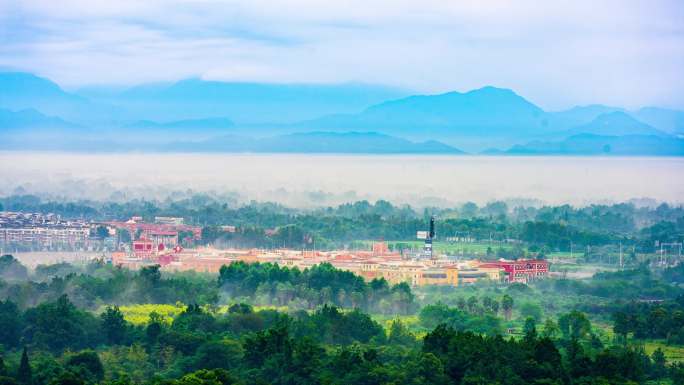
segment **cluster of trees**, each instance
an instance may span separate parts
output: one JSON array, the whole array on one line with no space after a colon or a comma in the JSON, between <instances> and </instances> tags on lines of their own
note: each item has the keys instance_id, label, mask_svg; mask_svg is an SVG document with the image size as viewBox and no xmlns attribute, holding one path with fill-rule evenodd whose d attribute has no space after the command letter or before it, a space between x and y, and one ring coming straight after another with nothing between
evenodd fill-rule
<instances>
[{"instance_id":1,"label":"cluster of trees","mask_svg":"<svg viewBox=\"0 0 684 385\"><path fill-rule=\"evenodd\" d=\"M468 330L492 335L503 332L500 315L507 321L511 321L515 302L513 296L504 293L499 300L488 295L480 297L472 295L467 298L460 296L451 296L447 297L453 308L439 300L435 303L429 303L422 307L418 316L422 326L428 329L434 328L438 325L444 324L461 331ZM529 315L525 311L521 311L521 316L525 317ZM542 318L540 314L533 318L538 320Z\"/></svg>"},{"instance_id":2,"label":"cluster of trees","mask_svg":"<svg viewBox=\"0 0 684 385\"><path fill-rule=\"evenodd\" d=\"M504 287L490 286L484 295L477 295L479 287L426 289L420 295L433 298L439 291L449 303L425 303L411 327L395 319L386 329L366 313L413 314L419 305L407 285L389 286L385 280L366 282L359 277L326 264L302 271L269 264L236 263L223 267L218 277L198 274L162 274L155 265L135 272L98 263L79 267L64 263L28 270L11 257L1 257L0 262L0 356L0 384L12 385L159 384L351 384L452 384L622 384L667 381L684 385L684 365L668 365L660 349L648 356L642 350L628 346L626 336L664 339L680 345L684 321L684 297L672 298L676 286L681 267L653 273L644 267L600 274L577 285L566 279L541 281L533 288L520 283ZM614 312L614 331L623 338L615 345L606 346L584 312L576 310L555 313L544 320L540 306L529 302L532 296L543 296L550 292L609 299L610 307L601 310ZM146 322L131 324L115 304L142 303L170 304L179 301L192 304L171 318L152 312ZM632 302L621 305L617 296L636 296L650 288L671 299L663 302ZM287 305L287 311L253 309L252 304ZM226 309L215 306L221 297L239 301ZM501 337L505 331L515 337Z\"/></svg>"},{"instance_id":3,"label":"cluster of trees","mask_svg":"<svg viewBox=\"0 0 684 385\"><path fill-rule=\"evenodd\" d=\"M541 245L546 246L554 250L569 251L573 245L577 246L588 245L602 245L618 241L624 238L610 233L584 230L562 222L528 221L523 223L520 232L520 239L532 245Z\"/></svg>"},{"instance_id":4,"label":"cluster of trees","mask_svg":"<svg viewBox=\"0 0 684 385\"><path fill-rule=\"evenodd\" d=\"M296 309L311 309L327 303L346 308L359 308L373 313L394 314L408 314L415 311L416 305L411 288L405 283L390 286L385 279L375 279L367 283L360 277L351 272L339 270L327 263L319 264L302 271L297 268L290 269L273 264L235 262L221 267L218 279L219 287L230 296L247 300L252 303L285 306Z\"/></svg>"},{"instance_id":5,"label":"cluster of trees","mask_svg":"<svg viewBox=\"0 0 684 385\"><path fill-rule=\"evenodd\" d=\"M162 275L158 266L150 266L134 271L113 266L100 261L94 261L81 268L67 263L38 266L33 274L29 275L25 267L10 255L4 255L0 260L0 298L9 299L23 308L47 301L53 301L65 293L80 307L94 309L106 304L151 303L216 303L219 298L219 290L214 276L190 273Z\"/></svg>"},{"instance_id":6,"label":"cluster of trees","mask_svg":"<svg viewBox=\"0 0 684 385\"><path fill-rule=\"evenodd\" d=\"M338 377L341 373L334 370L327 374L322 373L334 360L348 360L357 347L326 356L325 346L352 346L356 344L374 346L416 346L416 338L398 324L387 335L383 327L359 310L343 311L336 307L326 305L311 313L302 311L290 315L272 310L255 311L249 304L233 304L225 314L214 313L210 308L192 305L170 322L154 312L145 325L133 325L127 322L118 307L108 307L99 315L78 309L65 295L52 302L46 302L22 311L12 301L0 301L0 343L10 359L0 361L0 376L11 376L0 380L4 384L18 383L23 385L76 384L105 382L122 384L158 381L164 378L183 378L189 375L216 375L229 377L233 383L275 383L316 383L316 376ZM13 361L21 350L20 363ZM357 366L352 360L346 364ZM221 370L212 374L206 371Z\"/></svg>"},{"instance_id":7,"label":"cluster of trees","mask_svg":"<svg viewBox=\"0 0 684 385\"><path fill-rule=\"evenodd\" d=\"M334 306L325 305L312 312L299 311L287 314L272 310L255 311L249 304L234 304L224 313L219 313L206 306L190 305L172 321L152 312L147 323L138 326L128 323L119 309L114 305L97 314L78 309L65 295L55 301L43 303L23 311L10 301L0 301L0 341L5 351L0 362L0 382L7 385L166 384L182 385L277 384L446 384L626 384L671 378L674 384L684 384L684 367L667 364L660 349L648 357L642 350L618 345L607 348L586 343L586 336L591 327L580 313L569 313L557 321L564 337L558 340L548 323L540 334L533 319L527 319L522 337L506 339L496 332L476 333L454 320L460 310L439 306L420 314L435 323L441 312L450 312L446 322L432 327L421 342L398 320L387 330L360 310L344 311Z\"/></svg>"},{"instance_id":8,"label":"cluster of trees","mask_svg":"<svg viewBox=\"0 0 684 385\"><path fill-rule=\"evenodd\" d=\"M684 283L684 264L681 263L674 266L666 268L661 272L661 276L664 281L672 284L677 285Z\"/></svg>"},{"instance_id":9,"label":"cluster of trees","mask_svg":"<svg viewBox=\"0 0 684 385\"><path fill-rule=\"evenodd\" d=\"M441 303L429 305L422 308L419 314L419 318L421 325L427 329L432 329L441 324L447 325L457 330L466 330L493 335L502 333L501 320L490 312L479 315L468 312L457 308L453 308Z\"/></svg>"},{"instance_id":10,"label":"cluster of trees","mask_svg":"<svg viewBox=\"0 0 684 385\"><path fill-rule=\"evenodd\" d=\"M402 211L400 216L384 217L378 214L369 214L351 218L338 215L334 212L322 214L318 212L302 214L289 217L287 222L276 225L274 233L267 233L266 228L247 224L240 226L235 233L223 232L219 226L207 226L203 228L203 242L217 243L229 246L311 248L330 248L344 246L360 239L376 239L413 240L417 231L427 228L428 219L418 215L408 216ZM632 232L620 233L610 229L588 230L561 222L548 222L536 220L520 222L505 217L455 218L438 218L437 225L440 237L444 238L456 236L465 237L477 241L502 241L512 239L523 241L528 245L540 249L568 251L573 247L580 250L585 246L597 246L622 243L627 247L640 245L641 249L653 249L651 244L638 238L642 233Z\"/></svg>"},{"instance_id":11,"label":"cluster of trees","mask_svg":"<svg viewBox=\"0 0 684 385\"><path fill-rule=\"evenodd\" d=\"M590 354L577 339L571 339L562 352L550 337L539 337L534 326L529 327L523 338L506 340L500 336L486 336L468 332L458 331L450 327L441 325L427 335L424 340L423 351L435 355L443 365L445 374L452 383L465 384L617 384L642 383L648 380L659 380L667 375L668 371L661 350L651 358L641 350L621 347L614 347L600 350L594 354ZM672 369L672 377L678 376L677 369Z\"/></svg>"},{"instance_id":12,"label":"cluster of trees","mask_svg":"<svg viewBox=\"0 0 684 385\"><path fill-rule=\"evenodd\" d=\"M503 202L492 202L482 207L472 203L466 203L457 208L434 208L418 211L408 206L396 206L382 200L372 203L361 201L333 207L296 210L271 203L255 203L239 206L235 196L214 196L198 194L191 197L161 202L134 200L122 203L82 201L78 202L62 202L44 201L35 196L23 195L1 198L0 202L7 210L37 212L53 212L64 216L98 220L123 219L139 214L150 221L154 216L175 216L185 218L188 223L203 226L204 241L244 247L330 248L343 246L358 239L376 239L407 240L414 239L417 230L425 230L431 213L438 217L438 232L440 237L465 236L477 240L499 240L514 239L523 240L535 248L566 251L573 247L579 250L585 247L621 243L641 252L654 252L655 241L668 242L684 239L684 208L662 204L656 208L636 206L632 204L594 205L585 207L559 206L530 207L523 204L512 207ZM234 225L238 231L231 233L221 231L220 225ZM265 230L276 229L274 233Z\"/></svg>"},{"instance_id":13,"label":"cluster of trees","mask_svg":"<svg viewBox=\"0 0 684 385\"><path fill-rule=\"evenodd\" d=\"M595 274L591 280L584 280L562 279L541 281L535 284L539 289L566 295L577 295L598 297L619 300L633 300L637 299L646 300L674 298L684 293L683 288L665 281L658 273L651 271L645 264L635 268L612 272L600 272ZM595 304L586 303L586 310Z\"/></svg>"},{"instance_id":14,"label":"cluster of trees","mask_svg":"<svg viewBox=\"0 0 684 385\"><path fill-rule=\"evenodd\" d=\"M236 262L222 267L218 276L198 273L184 273L162 274L158 265L144 267L137 271L115 267L97 260L81 268L67 263L38 266L32 274L11 255L0 256L0 298L6 298L24 308L48 301L53 301L66 293L81 308L96 309L105 304L122 305L140 303L163 304L183 303L216 304L222 296L233 300L240 300L259 305L287 306L292 309L313 309L326 303L346 308L357 308L374 313L395 314L412 314L418 308L411 288L405 283L390 286L385 279L377 279L367 283L360 277L350 272L339 270L328 264L320 264L305 270L282 268L275 264L269 264Z\"/></svg>"},{"instance_id":15,"label":"cluster of trees","mask_svg":"<svg viewBox=\"0 0 684 385\"><path fill-rule=\"evenodd\" d=\"M679 344L684 344L684 295L675 299L661 302L631 302L623 306L613 314L613 326L614 332L626 341L628 335L633 335L634 338L643 339L647 338L658 339L667 339L668 343Z\"/></svg>"}]
</instances>

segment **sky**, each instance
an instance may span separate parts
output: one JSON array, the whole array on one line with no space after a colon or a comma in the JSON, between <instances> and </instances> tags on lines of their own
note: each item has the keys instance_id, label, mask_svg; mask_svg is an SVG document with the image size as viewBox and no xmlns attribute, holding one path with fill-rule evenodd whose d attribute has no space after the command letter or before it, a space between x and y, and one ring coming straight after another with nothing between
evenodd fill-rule
<instances>
[{"instance_id":1,"label":"sky","mask_svg":"<svg viewBox=\"0 0 684 385\"><path fill-rule=\"evenodd\" d=\"M489 85L512 89L547 110L597 103L633 108L652 105L684 109L684 1L596 1L562 1L348 0L344 1L278 0L211 1L145 0L94 1L90 0L0 0L0 68L25 71L45 76L70 89L94 85L129 86L142 83L172 81L190 77L218 80L290 83L335 83L356 82L391 85L422 93L464 91Z\"/></svg>"}]
</instances>

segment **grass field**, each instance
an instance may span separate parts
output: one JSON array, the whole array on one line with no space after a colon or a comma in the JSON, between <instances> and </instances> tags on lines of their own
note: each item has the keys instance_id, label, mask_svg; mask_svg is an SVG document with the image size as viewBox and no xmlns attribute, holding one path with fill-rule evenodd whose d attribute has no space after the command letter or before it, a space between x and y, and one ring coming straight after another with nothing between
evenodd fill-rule
<instances>
[{"instance_id":1,"label":"grass field","mask_svg":"<svg viewBox=\"0 0 684 385\"><path fill-rule=\"evenodd\" d=\"M187 305L180 303L174 305L166 304L141 304L118 307L124 316L125 320L135 325L145 325L149 320L149 316L153 311L161 315L166 323L170 324L176 317L186 309ZM222 305L220 306L204 307L204 310L216 314L224 314L228 311L229 305ZM253 306L254 311L269 310L276 310L280 312L287 312L288 308L285 306L280 307L274 306ZM97 313L104 311L104 307L98 309Z\"/></svg>"},{"instance_id":2,"label":"grass field","mask_svg":"<svg viewBox=\"0 0 684 385\"><path fill-rule=\"evenodd\" d=\"M185 310L186 306L182 304L178 303L174 305L166 304L142 304L126 306L121 306L120 310L123 314L125 320L135 325L145 325L149 320L149 316L153 311L159 314L163 317L164 321L170 324L176 316Z\"/></svg>"},{"instance_id":3,"label":"grass field","mask_svg":"<svg viewBox=\"0 0 684 385\"><path fill-rule=\"evenodd\" d=\"M672 345L668 345L665 340L639 340L630 338L628 344L635 346L642 346L646 354L651 355L656 349L660 348L663 352L668 362L684 362L684 346ZM600 337L603 343L607 346L613 342L614 334L611 324L593 321L592 320L592 325L596 334Z\"/></svg>"},{"instance_id":4,"label":"grass field","mask_svg":"<svg viewBox=\"0 0 684 385\"><path fill-rule=\"evenodd\" d=\"M417 338L422 339L430 331L421 325L418 315L371 315L372 319L379 323L385 329L388 334L392 324L395 320L398 320L406 326L412 334L413 333Z\"/></svg>"},{"instance_id":5,"label":"grass field","mask_svg":"<svg viewBox=\"0 0 684 385\"><path fill-rule=\"evenodd\" d=\"M553 258L561 259L565 259L574 260L584 255L582 253L574 252L575 253L565 252L552 252L547 254L547 259L555 259Z\"/></svg>"},{"instance_id":6,"label":"grass field","mask_svg":"<svg viewBox=\"0 0 684 385\"><path fill-rule=\"evenodd\" d=\"M665 341L653 340L648 340L643 343L644 351L650 356L658 347L662 350L668 362L684 362L684 346L667 345Z\"/></svg>"},{"instance_id":7,"label":"grass field","mask_svg":"<svg viewBox=\"0 0 684 385\"><path fill-rule=\"evenodd\" d=\"M135 325L145 325L149 320L149 316L153 311L163 316L164 321L170 324L172 320L185 310L186 305L179 303L174 305L164 304L142 304L126 306L121 306L120 309L124 316L125 320ZM372 315L372 318L388 330L394 320L399 320L407 326L410 330L418 335L426 333L421 326L417 315L406 316L400 315L393 315L389 316L381 315ZM280 312L288 312L288 307L264 306L253 306L254 311L271 310L276 310ZM229 305L215 306L204 310L217 314L224 314L228 311ZM104 311L104 307L99 309L98 313Z\"/></svg>"}]
</instances>

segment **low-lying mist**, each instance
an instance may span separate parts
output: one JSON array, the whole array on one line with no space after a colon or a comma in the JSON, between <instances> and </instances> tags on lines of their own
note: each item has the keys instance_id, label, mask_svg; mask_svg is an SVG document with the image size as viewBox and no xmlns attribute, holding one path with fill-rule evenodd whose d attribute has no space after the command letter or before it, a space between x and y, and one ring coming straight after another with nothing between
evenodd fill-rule
<instances>
[{"instance_id":1,"label":"low-lying mist","mask_svg":"<svg viewBox=\"0 0 684 385\"><path fill-rule=\"evenodd\" d=\"M682 203L684 162L683 158L547 157L327 155L276 154L97 154L2 152L0 156L0 195L32 194L51 199L114 201L125 201L133 199L175 199L199 193L208 193L237 204L253 201L271 201L298 208L326 206L361 200L385 199L397 204L408 204L417 208L429 206L445 207L469 201L481 204L496 200L523 202L528 205L569 203L575 205L621 202L635 199L644 205L657 202Z\"/></svg>"}]
</instances>

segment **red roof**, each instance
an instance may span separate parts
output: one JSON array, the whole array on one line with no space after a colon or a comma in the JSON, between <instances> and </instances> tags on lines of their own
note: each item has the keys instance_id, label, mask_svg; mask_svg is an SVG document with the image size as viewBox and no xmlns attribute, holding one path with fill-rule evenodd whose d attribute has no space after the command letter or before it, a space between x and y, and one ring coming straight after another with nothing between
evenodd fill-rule
<instances>
[{"instance_id":1,"label":"red roof","mask_svg":"<svg viewBox=\"0 0 684 385\"><path fill-rule=\"evenodd\" d=\"M160 230L158 231L152 231L148 232L149 235L164 236L176 236L178 233L175 231L164 231Z\"/></svg>"}]
</instances>

